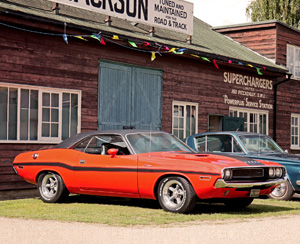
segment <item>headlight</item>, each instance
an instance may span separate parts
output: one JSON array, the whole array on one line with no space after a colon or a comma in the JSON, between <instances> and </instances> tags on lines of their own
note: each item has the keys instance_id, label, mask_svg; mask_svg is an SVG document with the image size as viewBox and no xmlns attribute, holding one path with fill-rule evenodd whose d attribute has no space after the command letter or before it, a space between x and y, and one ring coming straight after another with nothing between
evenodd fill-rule
<instances>
[{"instance_id":1,"label":"headlight","mask_svg":"<svg viewBox=\"0 0 300 244\"><path fill-rule=\"evenodd\" d=\"M276 177L280 178L280 176L281 178L283 173L282 168L279 168L279 167L275 169L275 173Z\"/></svg>"},{"instance_id":2,"label":"headlight","mask_svg":"<svg viewBox=\"0 0 300 244\"><path fill-rule=\"evenodd\" d=\"M275 176L275 169L271 167L270 169L269 167L269 176L270 178L274 178Z\"/></svg>"},{"instance_id":3,"label":"headlight","mask_svg":"<svg viewBox=\"0 0 300 244\"><path fill-rule=\"evenodd\" d=\"M224 180L228 180L232 178L232 170L230 169L224 169L223 174L223 178Z\"/></svg>"}]
</instances>

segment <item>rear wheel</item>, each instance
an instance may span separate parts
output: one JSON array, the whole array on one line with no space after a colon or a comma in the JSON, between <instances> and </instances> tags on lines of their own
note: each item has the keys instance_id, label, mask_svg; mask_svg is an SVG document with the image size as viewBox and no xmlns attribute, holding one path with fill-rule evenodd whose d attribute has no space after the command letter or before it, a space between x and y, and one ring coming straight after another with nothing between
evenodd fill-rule
<instances>
[{"instance_id":1,"label":"rear wheel","mask_svg":"<svg viewBox=\"0 0 300 244\"><path fill-rule=\"evenodd\" d=\"M196 204L196 195L194 190L190 183L185 179L181 177L177 177L167 177L162 179L159 184L158 191L158 200L160 205L165 211L177 213L187 213L191 211L195 208Z\"/></svg>"},{"instance_id":2,"label":"rear wheel","mask_svg":"<svg viewBox=\"0 0 300 244\"><path fill-rule=\"evenodd\" d=\"M232 209L241 209L245 208L250 205L253 201L253 198L238 198L236 199L226 199L226 201L224 202L226 206Z\"/></svg>"},{"instance_id":3,"label":"rear wheel","mask_svg":"<svg viewBox=\"0 0 300 244\"><path fill-rule=\"evenodd\" d=\"M293 197L294 193L292 186L289 181L287 181L281 184L272 191L268 196L271 198L278 200L289 200Z\"/></svg>"},{"instance_id":4,"label":"rear wheel","mask_svg":"<svg viewBox=\"0 0 300 244\"><path fill-rule=\"evenodd\" d=\"M48 172L48 173L41 174L38 179L38 190L40 197L41 198L43 202L50 203L59 202L63 200L69 193L60 175L57 174L52 172Z\"/></svg>"}]
</instances>

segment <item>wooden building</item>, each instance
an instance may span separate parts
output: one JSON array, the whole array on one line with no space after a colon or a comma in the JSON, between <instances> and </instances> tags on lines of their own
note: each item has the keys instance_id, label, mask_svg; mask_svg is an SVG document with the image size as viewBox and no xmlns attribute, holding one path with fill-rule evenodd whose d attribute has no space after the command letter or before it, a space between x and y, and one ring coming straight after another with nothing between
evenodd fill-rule
<instances>
[{"instance_id":1,"label":"wooden building","mask_svg":"<svg viewBox=\"0 0 300 244\"><path fill-rule=\"evenodd\" d=\"M245 130L265 133L273 136L274 112L274 86L285 79L288 71L285 67L276 64L227 37L212 30L210 26L194 17L194 30L192 38L182 33L147 26L60 4L53 9L53 3L45 0L5 0L0 2L0 151L0 193L28 189L34 187L25 183L13 172L11 164L15 156L21 152L49 147L78 132L102 129L137 128L168 131L182 139L191 134L201 132L240 128ZM284 137L285 131L279 130L278 138Z\"/></svg>"},{"instance_id":2,"label":"wooden building","mask_svg":"<svg viewBox=\"0 0 300 244\"><path fill-rule=\"evenodd\" d=\"M300 100L299 102L300 94L300 31L286 24L276 20L253 23L233 25L232 26L216 27L215 30L232 38L243 45L248 47L253 50L268 58L277 64L288 68L290 73L292 74L291 79L279 84L275 88L275 98L276 104L275 108L276 118L274 126L276 133L274 136L279 145L293 153L299 153L300 147Z\"/></svg>"}]
</instances>

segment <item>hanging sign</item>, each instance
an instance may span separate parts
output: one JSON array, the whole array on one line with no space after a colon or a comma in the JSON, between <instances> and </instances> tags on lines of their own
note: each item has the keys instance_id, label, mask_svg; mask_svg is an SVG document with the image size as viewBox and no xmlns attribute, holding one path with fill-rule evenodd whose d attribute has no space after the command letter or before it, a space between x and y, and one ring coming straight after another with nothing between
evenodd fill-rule
<instances>
[{"instance_id":1,"label":"hanging sign","mask_svg":"<svg viewBox=\"0 0 300 244\"><path fill-rule=\"evenodd\" d=\"M150 26L163 28L178 32L182 32L188 35L193 35L193 3L179 0L48 0L50 1L75 7L119 18L134 22L142 23Z\"/></svg>"}]
</instances>

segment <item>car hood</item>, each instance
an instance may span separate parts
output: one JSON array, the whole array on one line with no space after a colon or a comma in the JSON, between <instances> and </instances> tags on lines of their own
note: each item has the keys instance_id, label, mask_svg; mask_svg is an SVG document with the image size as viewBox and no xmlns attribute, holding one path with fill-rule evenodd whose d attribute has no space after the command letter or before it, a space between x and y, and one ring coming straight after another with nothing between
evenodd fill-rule
<instances>
[{"instance_id":1,"label":"car hood","mask_svg":"<svg viewBox=\"0 0 300 244\"><path fill-rule=\"evenodd\" d=\"M242 156L234 155L212 154L187 153L181 152L163 152L161 153L155 153L156 156L159 157L171 159L176 159L181 161L182 162L188 162L193 164L206 163L213 164L221 168L228 167L238 167L257 166L261 166L268 165L277 166L277 164L273 162L259 160Z\"/></svg>"},{"instance_id":2,"label":"car hood","mask_svg":"<svg viewBox=\"0 0 300 244\"><path fill-rule=\"evenodd\" d=\"M300 165L300 155L291 154L285 153L261 153L259 154L250 154L246 155L246 157L257 158L264 160L269 160L280 161L287 162L287 161L299 163Z\"/></svg>"}]
</instances>

